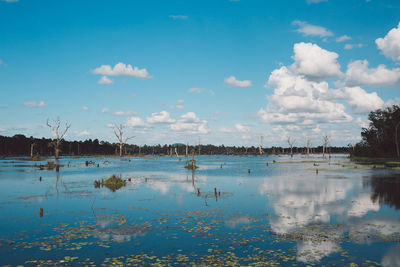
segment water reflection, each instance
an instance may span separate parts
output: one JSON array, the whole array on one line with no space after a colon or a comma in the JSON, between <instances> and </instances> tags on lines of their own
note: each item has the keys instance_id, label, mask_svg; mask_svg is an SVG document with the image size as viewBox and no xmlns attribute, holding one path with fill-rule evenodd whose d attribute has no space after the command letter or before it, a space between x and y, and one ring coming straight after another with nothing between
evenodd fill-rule
<instances>
[{"instance_id":1,"label":"water reflection","mask_svg":"<svg viewBox=\"0 0 400 267\"><path fill-rule=\"evenodd\" d=\"M385 204L391 207L395 207L396 209L400 209L400 174L393 174L388 176L378 176L374 175L368 180L366 184L372 188L372 195L371 197L374 202L378 202L380 205Z\"/></svg>"},{"instance_id":2,"label":"water reflection","mask_svg":"<svg viewBox=\"0 0 400 267\"><path fill-rule=\"evenodd\" d=\"M259 193L268 195L268 199L275 212L275 216L271 218L271 226L273 231L280 234L287 233L298 227L305 226L311 223L329 223L331 219L331 214L343 214L347 208L344 201L354 187L362 185L350 181L346 179L324 179L320 177L300 177L276 176L270 178L264 179L259 188Z\"/></svg>"},{"instance_id":3,"label":"water reflection","mask_svg":"<svg viewBox=\"0 0 400 267\"><path fill-rule=\"evenodd\" d=\"M398 267L400 264L400 245L397 245L397 246L391 248L384 256L381 262L382 266L387 267Z\"/></svg>"},{"instance_id":4,"label":"water reflection","mask_svg":"<svg viewBox=\"0 0 400 267\"><path fill-rule=\"evenodd\" d=\"M151 231L151 225L126 224L122 224L124 225L119 225L108 227L103 229L97 230L96 234L101 240L106 241L125 242L131 241L132 238L135 238L139 236L144 236L147 232Z\"/></svg>"},{"instance_id":5,"label":"water reflection","mask_svg":"<svg viewBox=\"0 0 400 267\"><path fill-rule=\"evenodd\" d=\"M130 162L112 159L105 165L91 168L84 166L81 159L73 160L70 168L61 169L60 173L45 171L21 174L16 171L8 171L9 175L0 177L0 230L0 237L12 238L10 233L32 226L17 220L7 220L10 215L32 214L38 235L28 234L24 241L31 239L28 248L37 241L44 243L55 239L51 230L62 222L70 225L64 227L65 237L69 238L71 232L80 234L75 237L88 237L87 250L74 252L86 258L88 251L94 251L92 257L102 257L94 245L101 243L124 255L140 253L152 254L153 241L157 240L159 257L165 256L167 247L170 253L186 254L186 246L198 254L190 257L195 262L200 257L213 255L208 251L227 251L227 255L221 255L221 265L232 255L250 255L252 248L274 255L276 251L285 251L287 258L301 266L309 263L330 265L341 260L346 262L372 250L377 252L372 258L386 266L395 266L399 261L400 247L396 245L400 237L399 196L400 175L382 176L385 172L378 170L355 169L347 170L342 165L319 161L319 172L316 176L314 164L301 158L288 159L305 161L292 164L283 156L279 158L247 157L200 157L199 162L200 168L194 172L185 170L183 164L169 158L134 159ZM94 189L92 181L109 177L114 173L120 173L127 185L114 193L106 188ZM272 162L273 158L282 162L266 166L265 161ZM348 250L352 258L346 258L341 254ZM254 255L242 265L253 263ZM40 219L40 207L44 210L43 215L45 219ZM0 250L0 257L4 257L7 252ZM121 246L113 243L132 242ZM221 162L227 162L226 166L220 169ZM41 183L38 175L44 176ZM71 239L65 239L66 245ZM47 226L38 225L45 222ZM348 160L343 157L339 161Z\"/></svg>"},{"instance_id":6,"label":"water reflection","mask_svg":"<svg viewBox=\"0 0 400 267\"><path fill-rule=\"evenodd\" d=\"M270 220L271 228L275 233L284 235L297 241L297 260L306 263L318 262L323 258L340 250L340 244L344 239L344 233L348 232L352 241L362 244L370 244L375 240L395 241L400 231L400 217L387 214L370 216L372 214L379 213L382 203L398 208L400 203L399 176L373 176L363 183L360 175L351 179L333 179L327 176L306 177L300 176L275 176L263 179L259 187L259 193L266 195L268 199L268 205L275 211ZM324 228L323 225L335 227Z\"/></svg>"}]
</instances>

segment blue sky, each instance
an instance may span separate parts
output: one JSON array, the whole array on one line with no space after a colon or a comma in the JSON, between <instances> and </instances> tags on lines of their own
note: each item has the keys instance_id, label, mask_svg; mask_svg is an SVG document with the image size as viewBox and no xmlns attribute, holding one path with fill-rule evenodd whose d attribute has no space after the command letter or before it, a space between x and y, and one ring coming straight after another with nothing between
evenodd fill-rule
<instances>
[{"instance_id":1,"label":"blue sky","mask_svg":"<svg viewBox=\"0 0 400 267\"><path fill-rule=\"evenodd\" d=\"M149 144L184 142L220 144L258 145L259 136L264 135L264 146L285 145L287 137L295 138L297 146L304 146L308 137L314 145L322 144L322 134L329 134L332 145L345 145L359 141L361 127L366 125L369 111L399 102L400 70L400 5L398 1L333 0L259 1L255 0L171 1L90 1L0 0L0 113L0 135L11 135L20 133L37 137L52 137L51 132L45 124L47 118L52 119L58 117L72 126L65 139L74 140L95 139L116 141L110 126L115 123L127 125L126 134L137 136L130 143Z\"/></svg>"}]
</instances>

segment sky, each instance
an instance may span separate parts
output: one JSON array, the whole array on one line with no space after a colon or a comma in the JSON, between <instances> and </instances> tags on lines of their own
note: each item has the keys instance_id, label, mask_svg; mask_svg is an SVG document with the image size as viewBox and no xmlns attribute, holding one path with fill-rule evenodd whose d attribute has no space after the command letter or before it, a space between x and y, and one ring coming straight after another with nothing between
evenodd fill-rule
<instances>
[{"instance_id":1,"label":"sky","mask_svg":"<svg viewBox=\"0 0 400 267\"><path fill-rule=\"evenodd\" d=\"M112 129L113 125L125 124L125 136L136 136L128 143L137 144L166 144L175 143L258 146L262 135L264 146L287 146L287 139L295 140L295 146L305 146L308 137L315 146L322 145L323 135L329 135L330 145L345 146L359 142L361 129L368 126L368 112L400 103L400 2L396 0L294 0L290 1L246 0L183 0L179 1L91 0L80 1L28 0L0 0L0 135L12 136L16 134L38 137L54 137L45 120L53 121L59 116L63 128L66 123L72 124L66 135L67 140L97 139L113 142L117 141Z\"/></svg>"}]
</instances>

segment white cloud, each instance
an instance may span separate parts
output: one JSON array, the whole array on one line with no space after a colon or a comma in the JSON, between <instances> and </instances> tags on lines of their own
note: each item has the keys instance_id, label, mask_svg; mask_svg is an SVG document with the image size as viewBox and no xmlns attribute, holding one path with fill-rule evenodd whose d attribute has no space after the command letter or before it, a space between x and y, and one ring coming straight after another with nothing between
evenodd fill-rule
<instances>
[{"instance_id":1,"label":"white cloud","mask_svg":"<svg viewBox=\"0 0 400 267\"><path fill-rule=\"evenodd\" d=\"M131 127L140 127L145 126L145 124L141 118L139 117L131 116L133 117L128 118L127 121L127 125Z\"/></svg>"},{"instance_id":2,"label":"white cloud","mask_svg":"<svg viewBox=\"0 0 400 267\"><path fill-rule=\"evenodd\" d=\"M176 102L179 104L183 104L185 101L182 99L180 99Z\"/></svg>"},{"instance_id":3,"label":"white cloud","mask_svg":"<svg viewBox=\"0 0 400 267\"><path fill-rule=\"evenodd\" d=\"M93 74L98 74L112 76L129 76L138 78L143 79L147 79L151 78L151 77L145 68L144 69L140 69L136 66L132 68L133 67L129 64L125 64L121 62L116 64L113 69L110 65L103 65L97 68L92 71Z\"/></svg>"},{"instance_id":4,"label":"white cloud","mask_svg":"<svg viewBox=\"0 0 400 267\"><path fill-rule=\"evenodd\" d=\"M347 35L344 35L336 38L336 42L342 42L347 41L352 39L351 37Z\"/></svg>"},{"instance_id":5,"label":"white cloud","mask_svg":"<svg viewBox=\"0 0 400 267\"><path fill-rule=\"evenodd\" d=\"M108 113L110 110L111 109L104 107L106 108L103 108L101 112L104 113Z\"/></svg>"},{"instance_id":6,"label":"white cloud","mask_svg":"<svg viewBox=\"0 0 400 267\"><path fill-rule=\"evenodd\" d=\"M151 117L148 117L146 118L147 122L152 123L171 123L175 122L175 120L171 118L169 112L165 111L161 111L160 113L152 113Z\"/></svg>"},{"instance_id":7,"label":"white cloud","mask_svg":"<svg viewBox=\"0 0 400 267\"><path fill-rule=\"evenodd\" d=\"M379 109L379 108L383 107L384 103L384 101L378 96L376 92L368 93L366 91L359 87L347 87L343 89L346 91L345 92L349 97L348 102L352 108L354 113L358 114L367 113L373 110Z\"/></svg>"},{"instance_id":8,"label":"white cloud","mask_svg":"<svg viewBox=\"0 0 400 267\"><path fill-rule=\"evenodd\" d=\"M235 125L235 129L239 132L249 132L250 130L250 128L248 126L238 123L236 124Z\"/></svg>"},{"instance_id":9,"label":"white cloud","mask_svg":"<svg viewBox=\"0 0 400 267\"><path fill-rule=\"evenodd\" d=\"M26 107L33 108L35 108L44 107L48 105L43 101L38 102L34 101L30 101L32 102L26 102L22 104Z\"/></svg>"},{"instance_id":10,"label":"white cloud","mask_svg":"<svg viewBox=\"0 0 400 267\"><path fill-rule=\"evenodd\" d=\"M112 112L113 115L120 116L130 116L135 115L138 113L134 111L115 111L117 112Z\"/></svg>"},{"instance_id":11,"label":"white cloud","mask_svg":"<svg viewBox=\"0 0 400 267\"><path fill-rule=\"evenodd\" d=\"M12 3L19 2L19 0L1 0L5 2Z\"/></svg>"},{"instance_id":12,"label":"white cloud","mask_svg":"<svg viewBox=\"0 0 400 267\"><path fill-rule=\"evenodd\" d=\"M227 133L231 133L234 131L225 127L223 127L219 129L220 132Z\"/></svg>"},{"instance_id":13,"label":"white cloud","mask_svg":"<svg viewBox=\"0 0 400 267\"><path fill-rule=\"evenodd\" d=\"M368 120L364 118L358 117L355 121L358 125L359 126L362 128L368 128L369 125L369 121Z\"/></svg>"},{"instance_id":14,"label":"white cloud","mask_svg":"<svg viewBox=\"0 0 400 267\"><path fill-rule=\"evenodd\" d=\"M400 22L397 27L390 30L384 38L377 38L375 42L378 47L386 57L391 58L391 59L396 61L400 61Z\"/></svg>"},{"instance_id":15,"label":"white cloud","mask_svg":"<svg viewBox=\"0 0 400 267\"><path fill-rule=\"evenodd\" d=\"M169 19L170 18L174 20L187 20L188 18L188 16L184 15L169 15Z\"/></svg>"},{"instance_id":16,"label":"white cloud","mask_svg":"<svg viewBox=\"0 0 400 267\"><path fill-rule=\"evenodd\" d=\"M185 114L181 115L180 120L182 122L199 122L200 120L196 115L194 112L188 112Z\"/></svg>"},{"instance_id":17,"label":"white cloud","mask_svg":"<svg viewBox=\"0 0 400 267\"><path fill-rule=\"evenodd\" d=\"M284 66L279 69L274 70L271 74L268 81L268 85L274 87L274 94L268 97L270 103L266 108L258 110L258 115L262 121L272 123L303 123L307 121L330 122L349 122L353 118L345 112L345 106L340 103L336 103L327 97L338 94L335 90L329 89L328 83L324 81L320 82L312 81L307 80L304 76L296 74Z\"/></svg>"},{"instance_id":18,"label":"white cloud","mask_svg":"<svg viewBox=\"0 0 400 267\"><path fill-rule=\"evenodd\" d=\"M359 86L363 85L378 86L388 87L396 85L400 83L400 68L396 68L391 70L387 69L385 65L380 65L376 68L368 68L370 63L366 60L359 60L349 63L346 73L345 85L349 86Z\"/></svg>"},{"instance_id":19,"label":"white cloud","mask_svg":"<svg viewBox=\"0 0 400 267\"><path fill-rule=\"evenodd\" d=\"M203 89L199 88L192 88L187 91L190 93L199 93L203 92Z\"/></svg>"},{"instance_id":20,"label":"white cloud","mask_svg":"<svg viewBox=\"0 0 400 267\"><path fill-rule=\"evenodd\" d=\"M193 123L181 122L179 121L170 125L171 130L181 132L186 132L192 134L205 134L209 133L210 130L209 130L207 121L205 120L204 120L199 123Z\"/></svg>"},{"instance_id":21,"label":"white cloud","mask_svg":"<svg viewBox=\"0 0 400 267\"><path fill-rule=\"evenodd\" d=\"M298 20L296 20L292 22L293 25L298 26L298 29L296 31L305 35L306 36L315 36L324 37L333 36L333 33L327 29L323 27L315 25L310 24L306 22Z\"/></svg>"},{"instance_id":22,"label":"white cloud","mask_svg":"<svg viewBox=\"0 0 400 267\"><path fill-rule=\"evenodd\" d=\"M236 79L234 76L230 76L230 77L224 79L225 84L231 87L238 87L243 88L252 86L252 82L249 80L245 80L241 81Z\"/></svg>"},{"instance_id":23,"label":"white cloud","mask_svg":"<svg viewBox=\"0 0 400 267\"><path fill-rule=\"evenodd\" d=\"M360 43L358 44L346 44L344 45L344 49L349 50L353 49L354 48L360 48L364 45Z\"/></svg>"},{"instance_id":24,"label":"white cloud","mask_svg":"<svg viewBox=\"0 0 400 267\"><path fill-rule=\"evenodd\" d=\"M82 110L87 111L88 109L88 107L87 106L84 106L83 105Z\"/></svg>"},{"instance_id":25,"label":"white cloud","mask_svg":"<svg viewBox=\"0 0 400 267\"><path fill-rule=\"evenodd\" d=\"M112 84L115 82L111 79L110 79L106 76L102 76L98 82L98 84L107 85Z\"/></svg>"},{"instance_id":26,"label":"white cloud","mask_svg":"<svg viewBox=\"0 0 400 267\"><path fill-rule=\"evenodd\" d=\"M179 119L174 123L170 125L170 129L174 131L182 132L186 132L192 134L205 134L209 132L208 126L208 122L206 120L202 120L196 116L197 115L193 112L188 112L182 115L181 115Z\"/></svg>"},{"instance_id":27,"label":"white cloud","mask_svg":"<svg viewBox=\"0 0 400 267\"><path fill-rule=\"evenodd\" d=\"M317 3L326 2L329 0L306 0L307 3L310 4Z\"/></svg>"},{"instance_id":28,"label":"white cloud","mask_svg":"<svg viewBox=\"0 0 400 267\"><path fill-rule=\"evenodd\" d=\"M291 65L291 69L297 74L303 75L310 79L314 79L318 80L327 78L332 77L340 77L342 74L340 70L340 66L337 61L338 55L337 53L331 52L321 48L317 44L307 43L302 42L294 44L294 54L293 58L295 62Z\"/></svg>"},{"instance_id":29,"label":"white cloud","mask_svg":"<svg viewBox=\"0 0 400 267\"><path fill-rule=\"evenodd\" d=\"M76 134L79 136L87 136L91 134L86 130L84 130Z\"/></svg>"}]
</instances>

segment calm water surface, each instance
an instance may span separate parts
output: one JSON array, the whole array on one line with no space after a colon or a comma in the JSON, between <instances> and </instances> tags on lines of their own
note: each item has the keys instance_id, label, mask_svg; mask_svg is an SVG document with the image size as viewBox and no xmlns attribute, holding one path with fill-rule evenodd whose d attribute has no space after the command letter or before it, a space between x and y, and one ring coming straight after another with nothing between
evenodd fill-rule
<instances>
[{"instance_id":1,"label":"calm water surface","mask_svg":"<svg viewBox=\"0 0 400 267\"><path fill-rule=\"evenodd\" d=\"M42 170L33 165L47 162L32 162L17 158L0 160L0 264L13 266L62 265L148 265L152 264L169 265L281 265L285 266L330 265L346 266L350 264L396 266L400 266L400 171L376 169L351 163L346 155L335 155L329 160L324 161L320 155L308 158L299 155L292 158L285 156L246 157L222 156L197 156L199 169L194 172L183 169L185 162L169 157L151 157L133 158L129 161L116 158L62 158L60 171ZM94 180L105 179L114 174L127 180L126 186L114 192L105 187L95 189ZM95 165L84 166L86 160L95 161Z\"/></svg>"}]
</instances>

